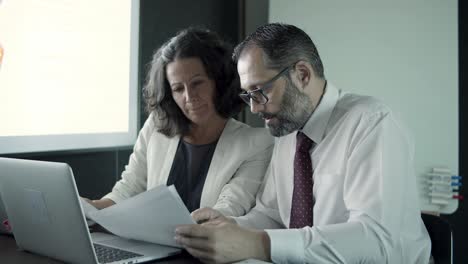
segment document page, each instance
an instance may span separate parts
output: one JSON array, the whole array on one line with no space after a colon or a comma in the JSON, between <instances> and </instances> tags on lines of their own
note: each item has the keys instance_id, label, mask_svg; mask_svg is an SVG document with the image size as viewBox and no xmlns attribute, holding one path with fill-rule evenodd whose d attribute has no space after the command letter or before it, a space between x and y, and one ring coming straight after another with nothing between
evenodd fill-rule
<instances>
[{"instance_id":1,"label":"document page","mask_svg":"<svg viewBox=\"0 0 468 264\"><path fill-rule=\"evenodd\" d=\"M81 197L80 196L80 201L83 212L84 216L85 215L88 227L93 225L97 223L96 222L90 219L89 214L92 212L98 211L98 209L93 206L86 201L86 200Z\"/></svg>"},{"instance_id":2,"label":"document page","mask_svg":"<svg viewBox=\"0 0 468 264\"><path fill-rule=\"evenodd\" d=\"M93 212L98 211L98 209L93 206L94 205L89 204L86 200L81 197L80 196L80 201L83 211L84 215L88 218L90 213Z\"/></svg>"},{"instance_id":3,"label":"document page","mask_svg":"<svg viewBox=\"0 0 468 264\"><path fill-rule=\"evenodd\" d=\"M88 212L89 218L93 220L112 233L121 237L176 247L180 247L174 239L176 225L195 224L188 210L183 203L174 187L159 186L143 193L104 209Z\"/></svg>"}]
</instances>

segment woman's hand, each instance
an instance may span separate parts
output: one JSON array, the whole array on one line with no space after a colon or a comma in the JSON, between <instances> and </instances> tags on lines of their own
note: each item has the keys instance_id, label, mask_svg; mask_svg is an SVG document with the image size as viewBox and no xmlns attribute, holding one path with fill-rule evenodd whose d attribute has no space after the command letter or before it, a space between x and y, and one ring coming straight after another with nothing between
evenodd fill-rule
<instances>
[{"instance_id":1,"label":"woman's hand","mask_svg":"<svg viewBox=\"0 0 468 264\"><path fill-rule=\"evenodd\" d=\"M106 208L115 204L115 202L110 199L106 198L98 200L91 200L87 198L83 197L82 197L84 200L96 208L100 210Z\"/></svg>"}]
</instances>

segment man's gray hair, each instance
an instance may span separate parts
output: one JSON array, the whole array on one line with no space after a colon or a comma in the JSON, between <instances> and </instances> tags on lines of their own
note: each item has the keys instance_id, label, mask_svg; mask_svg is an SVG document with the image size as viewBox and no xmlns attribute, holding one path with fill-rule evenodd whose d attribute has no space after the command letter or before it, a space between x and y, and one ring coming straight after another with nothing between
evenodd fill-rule
<instances>
[{"instance_id":1,"label":"man's gray hair","mask_svg":"<svg viewBox=\"0 0 468 264\"><path fill-rule=\"evenodd\" d=\"M233 54L233 59L236 63L244 50L254 47L258 47L264 52L264 62L267 68L273 69L279 71L291 65L300 60L306 61L310 63L316 76L325 79L323 65L315 45L309 36L302 30L292 25L277 23L270 23L262 26L258 28L236 47Z\"/></svg>"}]
</instances>

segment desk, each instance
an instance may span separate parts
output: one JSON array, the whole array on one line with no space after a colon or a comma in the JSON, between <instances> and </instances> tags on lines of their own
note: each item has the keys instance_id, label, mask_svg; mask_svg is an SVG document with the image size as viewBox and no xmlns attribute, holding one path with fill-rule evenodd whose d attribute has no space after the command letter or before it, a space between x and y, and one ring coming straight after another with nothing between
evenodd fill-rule
<instances>
[{"instance_id":1,"label":"desk","mask_svg":"<svg viewBox=\"0 0 468 264\"><path fill-rule=\"evenodd\" d=\"M64 262L62 262L38 255L18 250L14 239L12 236L4 235L0 235L0 263L9 264L28 264L32 263L37 264L60 264ZM191 256L185 252L181 254L176 256L174 256L157 261L149 262L149 263L172 264L178 264L201 263Z\"/></svg>"}]
</instances>

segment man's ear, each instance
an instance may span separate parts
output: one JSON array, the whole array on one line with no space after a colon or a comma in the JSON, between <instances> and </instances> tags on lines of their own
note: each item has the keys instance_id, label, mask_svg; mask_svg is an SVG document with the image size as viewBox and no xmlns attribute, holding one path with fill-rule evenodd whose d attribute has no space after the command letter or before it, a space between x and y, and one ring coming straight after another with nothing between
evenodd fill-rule
<instances>
[{"instance_id":1,"label":"man's ear","mask_svg":"<svg viewBox=\"0 0 468 264\"><path fill-rule=\"evenodd\" d=\"M297 82L298 87L304 89L310 82L314 73L312 68L310 64L308 62L301 60L296 63L294 67L295 73L295 78Z\"/></svg>"}]
</instances>

